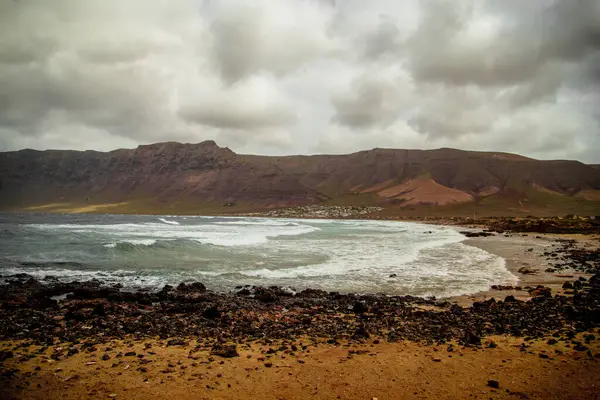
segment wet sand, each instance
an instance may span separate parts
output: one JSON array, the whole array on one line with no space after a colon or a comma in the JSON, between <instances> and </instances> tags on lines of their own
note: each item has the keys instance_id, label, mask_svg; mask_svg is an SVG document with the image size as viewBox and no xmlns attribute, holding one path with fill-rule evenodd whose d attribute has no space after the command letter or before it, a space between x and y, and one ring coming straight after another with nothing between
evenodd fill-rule
<instances>
[{"instance_id":1,"label":"wet sand","mask_svg":"<svg viewBox=\"0 0 600 400\"><path fill-rule=\"evenodd\" d=\"M535 287L539 285L550 287L554 293L563 293L562 284L567 281L571 281L580 277L588 278L592 275L570 270L555 272L544 271L554 263L542 254L557 249L558 240L575 240L578 247L590 249L600 249L600 235L560 234L514 234L507 236L499 234L487 237L467 238L463 243L467 245L474 246L503 258L506 263L506 268L520 280L517 285L523 288L530 287ZM527 300L531 298L527 290L490 290L476 293L469 295L452 297L449 300L463 306L467 306L476 301L480 301L492 298L503 298L509 295L521 300ZM529 274L523 274L518 271L523 267L536 272Z\"/></svg>"}]
</instances>

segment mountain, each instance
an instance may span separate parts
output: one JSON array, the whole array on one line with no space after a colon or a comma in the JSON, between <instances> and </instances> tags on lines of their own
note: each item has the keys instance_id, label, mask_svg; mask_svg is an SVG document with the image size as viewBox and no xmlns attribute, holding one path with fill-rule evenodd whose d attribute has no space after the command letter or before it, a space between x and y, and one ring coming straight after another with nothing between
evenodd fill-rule
<instances>
[{"instance_id":1,"label":"mountain","mask_svg":"<svg viewBox=\"0 0 600 400\"><path fill-rule=\"evenodd\" d=\"M85 151L42 151L26 150L0 153L0 210L163 213L227 213L319 203L328 204L383 205L391 213L469 212L550 214L561 212L598 213L600 198L600 169L575 161L542 161L507 153L465 151L453 149L417 150L375 149L346 155L274 156L240 155L210 140L198 144L160 143L107 152Z\"/></svg>"}]
</instances>

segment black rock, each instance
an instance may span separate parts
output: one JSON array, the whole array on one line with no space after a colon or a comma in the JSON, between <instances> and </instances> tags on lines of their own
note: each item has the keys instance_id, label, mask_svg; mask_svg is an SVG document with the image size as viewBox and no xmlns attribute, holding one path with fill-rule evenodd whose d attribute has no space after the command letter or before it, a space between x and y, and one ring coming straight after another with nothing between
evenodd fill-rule
<instances>
[{"instance_id":1,"label":"black rock","mask_svg":"<svg viewBox=\"0 0 600 400\"><path fill-rule=\"evenodd\" d=\"M579 351L584 351L588 350L588 347L585 346L580 343L577 343L573 348L574 350Z\"/></svg>"},{"instance_id":2,"label":"black rock","mask_svg":"<svg viewBox=\"0 0 600 400\"><path fill-rule=\"evenodd\" d=\"M509 303L513 303L518 301L513 295L509 295L505 297L504 302Z\"/></svg>"},{"instance_id":3,"label":"black rock","mask_svg":"<svg viewBox=\"0 0 600 400\"><path fill-rule=\"evenodd\" d=\"M271 303L275 302L279 299L278 298L277 294L272 291L272 290L264 288L256 288L255 291L254 298L264 303Z\"/></svg>"},{"instance_id":4,"label":"black rock","mask_svg":"<svg viewBox=\"0 0 600 400\"><path fill-rule=\"evenodd\" d=\"M370 334L364 325L360 325L356 330L353 335L353 338L356 339L366 339L370 337Z\"/></svg>"},{"instance_id":5,"label":"black rock","mask_svg":"<svg viewBox=\"0 0 600 400\"><path fill-rule=\"evenodd\" d=\"M202 315L203 315L204 318L211 319L215 319L220 317L221 316L221 312L219 310L216 306L211 306L204 310Z\"/></svg>"},{"instance_id":6,"label":"black rock","mask_svg":"<svg viewBox=\"0 0 600 400\"><path fill-rule=\"evenodd\" d=\"M573 288L573 284L571 282L567 281L568 282L564 282L564 284L562 286L563 289L571 289Z\"/></svg>"},{"instance_id":7,"label":"black rock","mask_svg":"<svg viewBox=\"0 0 600 400\"><path fill-rule=\"evenodd\" d=\"M92 314L100 316L106 316L106 312L104 303L99 303L95 305L93 309Z\"/></svg>"},{"instance_id":8,"label":"black rock","mask_svg":"<svg viewBox=\"0 0 600 400\"><path fill-rule=\"evenodd\" d=\"M10 359L14 357L14 355L12 351L0 351L0 362L4 362L5 360Z\"/></svg>"},{"instance_id":9,"label":"black rock","mask_svg":"<svg viewBox=\"0 0 600 400\"><path fill-rule=\"evenodd\" d=\"M480 345L481 343L481 337L473 331L471 330L467 330L464 335L463 338L463 342L467 345Z\"/></svg>"},{"instance_id":10,"label":"black rock","mask_svg":"<svg viewBox=\"0 0 600 400\"><path fill-rule=\"evenodd\" d=\"M183 293L187 293L204 292L207 290L204 284L203 284L199 282L192 282L187 284L183 282L177 286L177 291Z\"/></svg>"},{"instance_id":11,"label":"black rock","mask_svg":"<svg viewBox=\"0 0 600 400\"><path fill-rule=\"evenodd\" d=\"M237 346L234 344L229 345L219 344L215 344L212 348L210 354L226 358L239 357L239 355L237 351Z\"/></svg>"},{"instance_id":12,"label":"black rock","mask_svg":"<svg viewBox=\"0 0 600 400\"><path fill-rule=\"evenodd\" d=\"M28 300L27 304L26 305L31 308L36 309L45 309L53 307L57 305L58 303L57 301L50 298L51 297L44 296L40 296Z\"/></svg>"},{"instance_id":13,"label":"black rock","mask_svg":"<svg viewBox=\"0 0 600 400\"><path fill-rule=\"evenodd\" d=\"M358 313L364 313L368 312L369 308L362 302L356 302L353 307L353 312Z\"/></svg>"},{"instance_id":14,"label":"black rock","mask_svg":"<svg viewBox=\"0 0 600 400\"><path fill-rule=\"evenodd\" d=\"M303 290L297 294L297 297L308 298L320 298L327 297L329 293L323 290L316 289L312 289L308 288L308 289Z\"/></svg>"},{"instance_id":15,"label":"black rock","mask_svg":"<svg viewBox=\"0 0 600 400\"><path fill-rule=\"evenodd\" d=\"M488 380L487 382L487 386L494 388L496 388L496 389L500 387L499 382L496 380Z\"/></svg>"},{"instance_id":16,"label":"black rock","mask_svg":"<svg viewBox=\"0 0 600 400\"><path fill-rule=\"evenodd\" d=\"M165 293L165 294L173 291L174 290L173 286L167 284L167 285L164 286L159 293Z\"/></svg>"}]
</instances>

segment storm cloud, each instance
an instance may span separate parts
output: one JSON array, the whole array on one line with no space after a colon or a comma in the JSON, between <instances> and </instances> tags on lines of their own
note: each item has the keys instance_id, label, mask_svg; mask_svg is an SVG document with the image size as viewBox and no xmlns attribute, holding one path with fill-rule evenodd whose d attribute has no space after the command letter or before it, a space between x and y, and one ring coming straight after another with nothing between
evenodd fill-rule
<instances>
[{"instance_id":1,"label":"storm cloud","mask_svg":"<svg viewBox=\"0 0 600 400\"><path fill-rule=\"evenodd\" d=\"M342 153L378 147L419 148L451 147L514 152L542 159L565 158L600 164L600 2L596 0L542 0L531 2L516 0L384 0L373 2L354 0L181 0L176 2L163 0L0 0L0 150L64 148L108 150L161 141L197 142L210 139L241 153L276 154Z\"/></svg>"}]
</instances>

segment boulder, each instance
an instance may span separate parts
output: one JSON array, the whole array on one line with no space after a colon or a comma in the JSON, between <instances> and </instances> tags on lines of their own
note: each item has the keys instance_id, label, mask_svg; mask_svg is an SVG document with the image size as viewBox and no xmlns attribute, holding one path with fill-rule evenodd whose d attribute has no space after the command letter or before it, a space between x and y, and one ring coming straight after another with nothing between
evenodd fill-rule
<instances>
[{"instance_id":1,"label":"boulder","mask_svg":"<svg viewBox=\"0 0 600 400\"><path fill-rule=\"evenodd\" d=\"M204 284L197 282L185 283L183 282L178 285L176 291L182 293L193 293L204 292L207 290Z\"/></svg>"},{"instance_id":2,"label":"boulder","mask_svg":"<svg viewBox=\"0 0 600 400\"><path fill-rule=\"evenodd\" d=\"M210 354L222 357L227 358L239 357L239 353L237 351L237 346L234 344L227 345L218 343L212 347L211 352Z\"/></svg>"}]
</instances>

